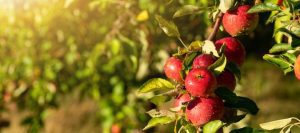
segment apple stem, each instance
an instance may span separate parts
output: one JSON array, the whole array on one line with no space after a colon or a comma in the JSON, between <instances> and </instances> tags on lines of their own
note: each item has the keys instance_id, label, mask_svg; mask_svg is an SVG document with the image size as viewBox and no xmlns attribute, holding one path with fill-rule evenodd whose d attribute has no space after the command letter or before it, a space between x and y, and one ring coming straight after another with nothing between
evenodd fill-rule
<instances>
[{"instance_id":1,"label":"apple stem","mask_svg":"<svg viewBox=\"0 0 300 133\"><path fill-rule=\"evenodd\" d=\"M177 133L177 128L178 120L176 115L176 117L174 129L174 133Z\"/></svg>"},{"instance_id":2,"label":"apple stem","mask_svg":"<svg viewBox=\"0 0 300 133\"><path fill-rule=\"evenodd\" d=\"M188 48L185 44L181 38L182 37L178 37L178 39L185 48L188 49Z\"/></svg>"},{"instance_id":3,"label":"apple stem","mask_svg":"<svg viewBox=\"0 0 300 133\"><path fill-rule=\"evenodd\" d=\"M216 21L213 28L213 31L209 36L207 40L208 40L212 41L215 37L218 31L222 21L223 13L219 12L221 13L218 13Z\"/></svg>"}]
</instances>

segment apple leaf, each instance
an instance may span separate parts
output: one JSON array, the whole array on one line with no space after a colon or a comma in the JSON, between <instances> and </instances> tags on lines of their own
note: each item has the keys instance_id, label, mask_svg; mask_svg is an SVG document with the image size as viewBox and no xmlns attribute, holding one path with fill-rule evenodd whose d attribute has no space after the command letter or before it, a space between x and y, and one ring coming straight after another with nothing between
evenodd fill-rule
<instances>
[{"instance_id":1,"label":"apple leaf","mask_svg":"<svg viewBox=\"0 0 300 133\"><path fill-rule=\"evenodd\" d=\"M171 90L175 88L173 84L167 80L160 78L154 78L149 80L141 86L139 90L140 93L145 93L153 91L162 90Z\"/></svg>"},{"instance_id":2,"label":"apple leaf","mask_svg":"<svg viewBox=\"0 0 300 133\"><path fill-rule=\"evenodd\" d=\"M218 75L224 71L227 63L227 60L224 54L222 54L222 56L214 63L210 66L209 65L209 69L215 73L217 75Z\"/></svg>"},{"instance_id":3,"label":"apple leaf","mask_svg":"<svg viewBox=\"0 0 300 133\"><path fill-rule=\"evenodd\" d=\"M293 49L290 44L284 43L280 43L282 44L275 44L269 51L269 53L273 53L284 52L288 50L292 50Z\"/></svg>"},{"instance_id":4,"label":"apple leaf","mask_svg":"<svg viewBox=\"0 0 300 133\"><path fill-rule=\"evenodd\" d=\"M184 6L179 9L174 13L173 18L181 17L187 15L201 13L204 9L208 9L206 8L201 8L197 6L193 5L186 5Z\"/></svg>"},{"instance_id":5,"label":"apple leaf","mask_svg":"<svg viewBox=\"0 0 300 133\"><path fill-rule=\"evenodd\" d=\"M278 5L271 3L261 3L259 4L258 4L252 7L252 8L248 10L248 13L252 13L265 12L276 11L280 11L281 9Z\"/></svg>"},{"instance_id":6,"label":"apple leaf","mask_svg":"<svg viewBox=\"0 0 300 133\"><path fill-rule=\"evenodd\" d=\"M257 114L259 110L255 102L248 98L244 97L237 96L237 95L228 89L223 87L219 87L215 92L215 94L224 100L225 100L224 106L231 108L235 108L242 109L252 114Z\"/></svg>"},{"instance_id":7,"label":"apple leaf","mask_svg":"<svg viewBox=\"0 0 300 133\"><path fill-rule=\"evenodd\" d=\"M204 125L203 129L203 133L215 133L226 123L224 123L220 120L213 120L215 121L210 121L210 122Z\"/></svg>"},{"instance_id":8,"label":"apple leaf","mask_svg":"<svg viewBox=\"0 0 300 133\"><path fill-rule=\"evenodd\" d=\"M241 78L241 72L239 68L235 63L229 62L228 61L226 68L231 72L235 74L235 75L238 79L239 81Z\"/></svg>"},{"instance_id":9,"label":"apple leaf","mask_svg":"<svg viewBox=\"0 0 300 133\"><path fill-rule=\"evenodd\" d=\"M226 11L230 9L235 5L236 1L237 0L220 0L219 9L224 13L228 12Z\"/></svg>"},{"instance_id":10,"label":"apple leaf","mask_svg":"<svg viewBox=\"0 0 300 133\"><path fill-rule=\"evenodd\" d=\"M276 11L272 11L272 12L268 18L266 22L266 24L268 24L274 22L276 19L279 20L278 18L282 17L293 16L288 12L284 11L280 12Z\"/></svg>"},{"instance_id":11,"label":"apple leaf","mask_svg":"<svg viewBox=\"0 0 300 133\"><path fill-rule=\"evenodd\" d=\"M156 105L158 106L170 100L172 98L170 96L162 95L158 95L153 97L150 99L150 103L151 102Z\"/></svg>"},{"instance_id":12,"label":"apple leaf","mask_svg":"<svg viewBox=\"0 0 300 133\"><path fill-rule=\"evenodd\" d=\"M180 36L180 34L177 27L174 22L170 21L168 21L161 16L160 15L156 15L155 17L157 21L158 22L160 27L167 35L167 36L171 37L175 37L179 38Z\"/></svg>"},{"instance_id":13,"label":"apple leaf","mask_svg":"<svg viewBox=\"0 0 300 133\"><path fill-rule=\"evenodd\" d=\"M167 116L170 117L175 117L175 114L173 112L166 110L161 110L153 109L147 112L147 114L149 114L152 118L159 117Z\"/></svg>"},{"instance_id":14,"label":"apple leaf","mask_svg":"<svg viewBox=\"0 0 300 133\"><path fill-rule=\"evenodd\" d=\"M146 130L152 127L159 125L167 124L172 122L175 121L175 117L163 116L161 117L155 117L151 119L143 130Z\"/></svg>"},{"instance_id":15,"label":"apple leaf","mask_svg":"<svg viewBox=\"0 0 300 133\"><path fill-rule=\"evenodd\" d=\"M291 37L300 39L300 30L291 30L290 27L285 27L287 28L282 27L282 28L275 29L277 30L273 33L275 34L279 32L283 32L288 34L292 36Z\"/></svg>"},{"instance_id":16,"label":"apple leaf","mask_svg":"<svg viewBox=\"0 0 300 133\"><path fill-rule=\"evenodd\" d=\"M212 54L217 57L220 57L217 50L216 49L216 48L213 42L208 40L206 40L205 39L204 44L202 48L202 51L207 54Z\"/></svg>"},{"instance_id":17,"label":"apple leaf","mask_svg":"<svg viewBox=\"0 0 300 133\"><path fill-rule=\"evenodd\" d=\"M287 60L292 64L294 64L296 60L297 57L293 54L289 53L283 53L285 54L281 54L281 57L285 58Z\"/></svg>"},{"instance_id":18,"label":"apple leaf","mask_svg":"<svg viewBox=\"0 0 300 133\"><path fill-rule=\"evenodd\" d=\"M196 127L191 124L188 124L184 126L184 131L187 133L196 133L197 131L197 129L195 128Z\"/></svg>"},{"instance_id":19,"label":"apple leaf","mask_svg":"<svg viewBox=\"0 0 300 133\"><path fill-rule=\"evenodd\" d=\"M226 124L226 125L230 125L230 124L238 122L243 119L244 119L247 114L243 114L241 115L236 115L228 117L224 116L223 120L224 118L223 122L227 123Z\"/></svg>"},{"instance_id":20,"label":"apple leaf","mask_svg":"<svg viewBox=\"0 0 300 133\"><path fill-rule=\"evenodd\" d=\"M201 51L202 49L201 50L203 43L204 42L198 41L193 41L188 47L189 51Z\"/></svg>"},{"instance_id":21,"label":"apple leaf","mask_svg":"<svg viewBox=\"0 0 300 133\"><path fill-rule=\"evenodd\" d=\"M194 59L198 54L197 52L191 52L193 53L189 53L187 54L185 60L184 58L184 62L183 65L184 63L184 68L187 69L189 69L191 65L192 64Z\"/></svg>"},{"instance_id":22,"label":"apple leaf","mask_svg":"<svg viewBox=\"0 0 300 133\"><path fill-rule=\"evenodd\" d=\"M252 127L242 127L244 128L236 129L233 130L229 133L270 133L268 132L263 130L251 128Z\"/></svg>"},{"instance_id":23,"label":"apple leaf","mask_svg":"<svg viewBox=\"0 0 300 133\"><path fill-rule=\"evenodd\" d=\"M285 119L277 120L265 123L260 124L260 126L262 129L269 130L279 129L284 127L292 122L293 118L287 118Z\"/></svg>"},{"instance_id":24,"label":"apple leaf","mask_svg":"<svg viewBox=\"0 0 300 133\"><path fill-rule=\"evenodd\" d=\"M293 64L292 64L279 56L272 55L268 54L267 54L263 56L263 59L280 68L284 71L284 74L286 74L292 71L293 71Z\"/></svg>"}]
</instances>

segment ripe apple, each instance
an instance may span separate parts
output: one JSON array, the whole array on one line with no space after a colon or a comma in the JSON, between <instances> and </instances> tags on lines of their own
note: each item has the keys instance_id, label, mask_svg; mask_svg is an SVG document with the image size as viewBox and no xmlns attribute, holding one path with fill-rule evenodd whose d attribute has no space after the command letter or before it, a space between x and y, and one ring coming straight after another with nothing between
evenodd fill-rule
<instances>
[{"instance_id":1,"label":"ripe apple","mask_svg":"<svg viewBox=\"0 0 300 133\"><path fill-rule=\"evenodd\" d=\"M295 62L294 67L294 71L296 78L300 80L300 56L299 54Z\"/></svg>"},{"instance_id":2,"label":"ripe apple","mask_svg":"<svg viewBox=\"0 0 300 133\"><path fill-rule=\"evenodd\" d=\"M186 109L186 116L188 120L192 122L194 126L201 126L209 122L210 121L220 119L223 117L224 107L224 105L221 99L216 97L212 98L212 97L207 98L203 98L197 97L189 103Z\"/></svg>"},{"instance_id":3,"label":"ripe apple","mask_svg":"<svg viewBox=\"0 0 300 133\"><path fill-rule=\"evenodd\" d=\"M236 36L242 34L248 33L253 31L256 27L257 26L259 17L257 13L247 13L247 11L252 7L248 5L241 5L243 6L239 6L237 9L229 11L226 12L223 17L222 22L224 29L232 36Z\"/></svg>"},{"instance_id":4,"label":"ripe apple","mask_svg":"<svg viewBox=\"0 0 300 133\"><path fill-rule=\"evenodd\" d=\"M192 69L187 75L185 81L185 86L187 91L193 96L203 97L211 95L214 91L217 85L216 78L208 69L202 68L194 68L196 69Z\"/></svg>"},{"instance_id":5,"label":"ripe apple","mask_svg":"<svg viewBox=\"0 0 300 133\"><path fill-rule=\"evenodd\" d=\"M111 128L111 133L121 133L121 127L117 124L113 124Z\"/></svg>"},{"instance_id":6,"label":"ripe apple","mask_svg":"<svg viewBox=\"0 0 300 133\"><path fill-rule=\"evenodd\" d=\"M173 107L177 109L176 110L178 109L178 113L182 114L183 112L183 110L181 110L182 104L190 101L191 99L190 95L186 93L187 94L181 94L175 97L174 104L173 102Z\"/></svg>"},{"instance_id":7,"label":"ripe apple","mask_svg":"<svg viewBox=\"0 0 300 133\"><path fill-rule=\"evenodd\" d=\"M215 47L216 45L217 50L219 50L223 44L227 46L226 47L224 53L228 60L235 63L240 66L243 64L245 59L246 53L244 46L236 39L232 37L227 37L220 39L215 42Z\"/></svg>"},{"instance_id":8,"label":"ripe apple","mask_svg":"<svg viewBox=\"0 0 300 133\"><path fill-rule=\"evenodd\" d=\"M225 71L221 73L221 74L217 76L217 83L218 85L216 86L221 87L225 87L232 91L234 91L234 90L236 86L236 81L235 77L233 73L227 70L225 70Z\"/></svg>"},{"instance_id":9,"label":"ripe apple","mask_svg":"<svg viewBox=\"0 0 300 133\"><path fill-rule=\"evenodd\" d=\"M169 58L164 66L164 71L167 77L174 80L178 82L183 82L183 80L180 75L180 71L182 70L182 61L179 59L174 57L170 57L172 58Z\"/></svg>"},{"instance_id":10,"label":"ripe apple","mask_svg":"<svg viewBox=\"0 0 300 133\"><path fill-rule=\"evenodd\" d=\"M174 106L175 108L181 106L183 103L188 102L191 100L191 96L190 98L189 94L185 93L187 94L181 94L176 97L174 102Z\"/></svg>"},{"instance_id":11,"label":"ripe apple","mask_svg":"<svg viewBox=\"0 0 300 133\"><path fill-rule=\"evenodd\" d=\"M212 55L206 54L202 54L198 56L194 59L193 63L192 68L198 68L202 67L206 68L213 64L216 60Z\"/></svg>"}]
</instances>

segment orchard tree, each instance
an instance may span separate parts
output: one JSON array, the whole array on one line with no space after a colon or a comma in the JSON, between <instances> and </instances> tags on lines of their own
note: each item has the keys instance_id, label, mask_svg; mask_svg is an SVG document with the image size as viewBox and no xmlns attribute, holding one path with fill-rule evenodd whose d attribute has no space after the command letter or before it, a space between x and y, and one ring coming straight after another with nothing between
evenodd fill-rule
<instances>
[{"instance_id":1,"label":"orchard tree","mask_svg":"<svg viewBox=\"0 0 300 133\"><path fill-rule=\"evenodd\" d=\"M159 109L153 109L147 112L152 118L148 123L144 129L145 130L161 124L174 123L174 132L202 132L206 133L223 132L222 128L229 125L240 121L248 114L253 115L257 114L259 110L255 102L248 98L236 95L234 92L236 85L242 77L241 76L240 68L244 63L246 55L245 49L242 42L238 40L237 36L250 34L257 27L259 20L259 13L264 12L271 12L270 16L267 21L267 23L275 22L274 33L274 37L277 43L269 50L270 54L266 54L263 58L267 61L281 68L286 73L294 71L297 78L300 80L300 55L296 58L300 50L300 26L299 22L300 1L292 0L279 0L275 2L269 1L263 2L259 0L222 0L215 2L215 6L208 8L200 7L189 5L184 6L174 13L173 18L209 11L214 23L213 29L206 40L195 40L188 45L183 41L182 36L174 22L157 15L156 19L160 27L167 36L177 38L183 47L178 47L178 51L169 58L165 64L164 69L165 74L168 79L158 78L151 79L141 86L139 92L152 95L149 100L156 105ZM289 132L293 126L300 124L299 118L289 118L266 123L260 125L262 129L256 129L249 127L231 130L232 133L241 132L268 132L268 130L278 129L282 128L282 131ZM227 32L228 36L216 40L216 35L221 29ZM173 106L169 108L164 107L169 101L173 102ZM238 115L237 110L244 113Z\"/></svg>"}]
</instances>

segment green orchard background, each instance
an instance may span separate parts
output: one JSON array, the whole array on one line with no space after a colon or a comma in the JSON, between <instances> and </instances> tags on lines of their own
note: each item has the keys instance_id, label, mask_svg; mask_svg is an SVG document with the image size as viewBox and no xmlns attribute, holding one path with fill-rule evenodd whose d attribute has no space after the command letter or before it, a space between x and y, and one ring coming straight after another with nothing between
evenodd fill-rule
<instances>
[{"instance_id":1,"label":"green orchard background","mask_svg":"<svg viewBox=\"0 0 300 133\"><path fill-rule=\"evenodd\" d=\"M141 84L153 77L163 77L163 65L167 58L176 51L180 43L174 38L167 37L158 26L154 16L159 14L170 20L175 11L184 5L190 4L208 8L214 5L215 1L208 0L78 0L0 0L0 119L0 131L7 132L95 132L109 133L113 125L121 128L123 132L141 132L149 119L145 112L153 108L153 104L137 94L137 90ZM265 25L265 21L268 17L269 13L261 13L260 22L256 30L248 36L242 36L238 38L245 45L247 52L247 59L242 68L242 79L237 88L236 92L242 95L247 96L255 100L260 108L260 113L256 116L248 117L232 127L242 127L246 125L257 127L260 123L293 116L300 117L300 84L292 73L284 76L281 70L262 60L262 56L268 51L274 42L273 37L273 24ZM207 11L200 14L185 16L173 20L179 28L184 42L188 44L195 40L204 40L212 30L212 22L211 15ZM152 129L143 132L172 132L172 125ZM217 38L228 36L226 32L219 32Z\"/></svg>"}]
</instances>

